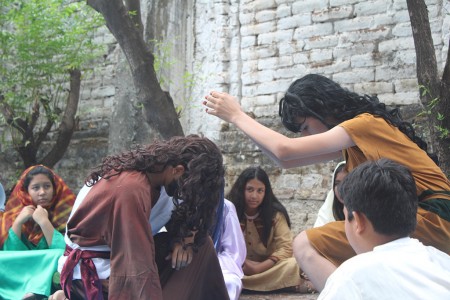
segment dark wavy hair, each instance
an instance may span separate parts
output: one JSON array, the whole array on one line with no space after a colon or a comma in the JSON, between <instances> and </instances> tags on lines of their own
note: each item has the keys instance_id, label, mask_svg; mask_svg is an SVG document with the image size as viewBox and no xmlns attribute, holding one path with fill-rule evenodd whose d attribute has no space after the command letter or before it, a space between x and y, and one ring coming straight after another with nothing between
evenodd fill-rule
<instances>
[{"instance_id":1,"label":"dark wavy hair","mask_svg":"<svg viewBox=\"0 0 450 300\"><path fill-rule=\"evenodd\" d=\"M398 108L388 110L385 104L380 102L376 96L360 95L342 87L337 83L323 76L316 74L308 74L292 83L279 104L279 115L285 128L293 132L299 132L301 125L295 120L299 117L313 117L318 119L328 127L330 128L342 122L353 118L362 113L369 113L373 115L381 117L389 123L397 128L406 135L423 150L438 164L437 156L428 152L428 145L424 140L417 136L411 123L404 121L401 116Z\"/></svg>"},{"instance_id":2,"label":"dark wavy hair","mask_svg":"<svg viewBox=\"0 0 450 300\"><path fill-rule=\"evenodd\" d=\"M171 232L178 239L189 236L192 231L197 231L194 242L197 247L203 243L215 217L215 211L223 188L224 174L223 158L220 149L210 140L204 137L196 135L189 135L185 137L174 137L168 140L159 140L145 146L137 145L132 150L116 155L107 156L100 165L86 178L86 184L92 186L101 178L107 179L124 171L136 171L150 173L159 173L169 166L183 165L186 170L178 180L178 188L173 198L175 206L171 219Z\"/></svg>"},{"instance_id":3,"label":"dark wavy hair","mask_svg":"<svg viewBox=\"0 0 450 300\"><path fill-rule=\"evenodd\" d=\"M262 242L266 245L271 231L274 217L277 212L281 212L285 217L289 227L291 226L290 219L286 209L274 194L271 185L268 175L261 167L257 166L258 167L250 167L244 170L239 176L237 180L236 180L227 196L227 198L235 205L238 217L241 222L245 220L245 188L249 180L256 179L262 182L265 186L265 194L262 202L260 206L260 214L263 224Z\"/></svg>"},{"instance_id":4,"label":"dark wavy hair","mask_svg":"<svg viewBox=\"0 0 450 300\"><path fill-rule=\"evenodd\" d=\"M416 229L416 224L418 201L416 186L414 178L408 168L393 161L388 159L382 159L375 161L368 161L360 165L350 172L343 181L340 187L340 193L344 201L344 204L348 212L347 216L349 221L354 219L353 211L365 214L372 224L375 231L381 234L392 236L403 237L410 235Z\"/></svg>"}]
</instances>

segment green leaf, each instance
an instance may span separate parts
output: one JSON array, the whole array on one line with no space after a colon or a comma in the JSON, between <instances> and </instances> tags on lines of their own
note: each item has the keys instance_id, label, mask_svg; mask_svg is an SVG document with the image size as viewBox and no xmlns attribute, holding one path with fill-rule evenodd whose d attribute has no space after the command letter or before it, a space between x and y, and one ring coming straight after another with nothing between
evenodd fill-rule
<instances>
[{"instance_id":1,"label":"green leaf","mask_svg":"<svg viewBox=\"0 0 450 300\"><path fill-rule=\"evenodd\" d=\"M103 17L95 11L84 2L60 0L0 0L0 54L2 58L0 65L0 90L6 102L13 110L17 119L29 120L32 108L35 102L44 99L48 113L40 113L38 123L42 125L48 120L57 121L61 116L59 103L65 103L67 96L67 91L61 87L68 85L69 75L67 71L73 68L84 70L91 69L94 60L99 58L103 47L93 42L96 33L104 23ZM2 116L0 120L0 126L5 125L6 121ZM16 130L10 128L12 137L17 134Z\"/></svg>"}]
</instances>

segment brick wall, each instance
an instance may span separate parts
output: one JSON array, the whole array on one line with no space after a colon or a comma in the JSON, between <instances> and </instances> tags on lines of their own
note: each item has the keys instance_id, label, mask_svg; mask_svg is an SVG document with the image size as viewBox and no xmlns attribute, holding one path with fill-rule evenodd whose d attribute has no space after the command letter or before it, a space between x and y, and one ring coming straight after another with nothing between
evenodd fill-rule
<instances>
[{"instance_id":1,"label":"brick wall","mask_svg":"<svg viewBox=\"0 0 450 300\"><path fill-rule=\"evenodd\" d=\"M227 168L227 189L243 169L251 165L262 165L270 175L275 193L289 209L295 233L311 225L330 185L330 177L336 162L286 170L281 170L259 151L251 141L232 126L205 114L200 104L204 95L211 89L223 90L237 96L244 110L253 113L258 121L278 131L288 134L281 126L278 115L278 101L293 80L309 73L322 74L359 93L376 94L386 104L403 106L412 118L417 111L418 99L414 47L405 0L381 0L369 1L347 0L257 0L228 0L172 0L164 3L164 15L158 14L160 24L170 24L161 34L163 38L176 44L171 54L176 62L172 68L165 71L172 81L166 87L175 97L175 103L185 106L181 120L186 133L202 133L217 142L223 151ZM124 58L107 29L102 29L96 41L106 45L104 57L84 78L79 113L81 119L80 126L65 157L55 168L76 192L90 168L100 162L101 158L112 151L109 143L117 131L110 132L111 124L120 124L114 116L119 101L131 101L129 94L123 92L126 86L132 87L132 82L118 74L118 64L124 62ZM448 48L450 21L448 14L449 1L427 0L429 14L439 68L443 68ZM3 150L0 156L3 169L1 180L10 183L20 165L12 153ZM183 68L195 75L196 85L189 89L183 82ZM143 3L144 18L148 23L151 18L156 1Z\"/></svg>"}]
</instances>

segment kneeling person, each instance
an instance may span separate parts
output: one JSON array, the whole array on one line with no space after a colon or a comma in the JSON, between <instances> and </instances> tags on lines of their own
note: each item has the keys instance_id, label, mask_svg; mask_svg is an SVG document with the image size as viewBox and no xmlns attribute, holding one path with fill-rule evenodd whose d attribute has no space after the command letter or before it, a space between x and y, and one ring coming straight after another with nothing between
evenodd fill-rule
<instances>
[{"instance_id":1,"label":"kneeling person","mask_svg":"<svg viewBox=\"0 0 450 300\"><path fill-rule=\"evenodd\" d=\"M154 251L155 247L151 228L148 222L151 210L158 199L163 185L168 194L176 199L182 198L183 202L176 206L174 213L174 226L176 234L171 244L176 269L184 268L192 261L191 266L173 274L166 284L169 288L176 285L172 283L183 276L193 280L203 275L203 271L216 265L218 272L207 274L206 281L200 286L185 285L176 292L183 296L176 299L228 299L227 293L218 262L208 231L211 226L222 186L224 172L220 150L208 139L193 135L186 137L175 137L166 141L157 141L147 146L139 146L135 149L121 154L106 157L101 165L87 178L87 184L93 187L77 201L67 224L66 241L67 245L65 255L60 259L61 283L66 296L71 299L78 297L84 299L159 299L173 297L173 292L166 294L161 287ZM198 255L192 255L198 249ZM209 252L213 255L204 255Z\"/></svg>"}]
</instances>

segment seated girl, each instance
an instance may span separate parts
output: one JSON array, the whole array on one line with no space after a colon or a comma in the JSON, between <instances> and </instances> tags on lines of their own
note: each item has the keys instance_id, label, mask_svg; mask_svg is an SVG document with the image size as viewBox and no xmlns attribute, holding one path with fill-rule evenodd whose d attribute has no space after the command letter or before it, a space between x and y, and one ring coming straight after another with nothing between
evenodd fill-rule
<instances>
[{"instance_id":1,"label":"seated girl","mask_svg":"<svg viewBox=\"0 0 450 300\"><path fill-rule=\"evenodd\" d=\"M299 292L308 292L307 282L300 277L300 270L293 256L292 243L292 236L290 228L290 220L286 210L273 193L267 173L261 167L249 167L242 172L232 187L227 197L235 205L246 243L247 251L247 256L243 266L244 276L242 280L244 289L256 291L270 291L288 288L289 290Z\"/></svg>"},{"instance_id":2,"label":"seated girl","mask_svg":"<svg viewBox=\"0 0 450 300\"><path fill-rule=\"evenodd\" d=\"M56 271L58 258L62 255L65 245L63 234L67 220L76 197L61 178L48 168L42 165L37 165L29 168L23 172L6 204L5 211L1 213L0 244L3 250L0 254L0 260L2 267L0 271L0 276L2 283L0 287L0 294L5 299L40 299L49 295L51 291L52 276Z\"/></svg>"}]
</instances>

